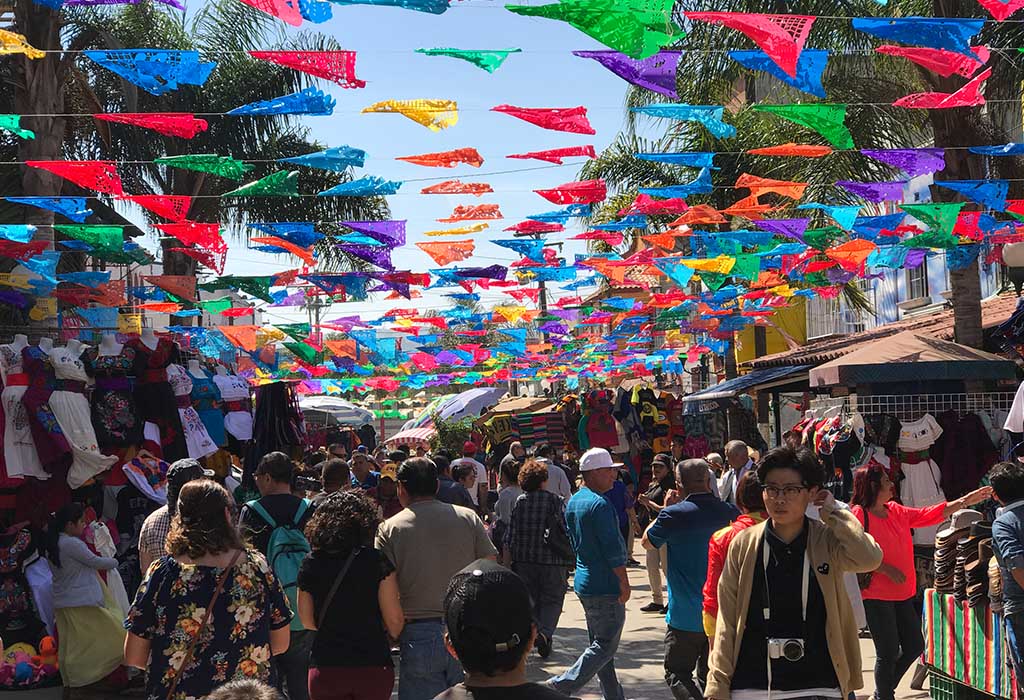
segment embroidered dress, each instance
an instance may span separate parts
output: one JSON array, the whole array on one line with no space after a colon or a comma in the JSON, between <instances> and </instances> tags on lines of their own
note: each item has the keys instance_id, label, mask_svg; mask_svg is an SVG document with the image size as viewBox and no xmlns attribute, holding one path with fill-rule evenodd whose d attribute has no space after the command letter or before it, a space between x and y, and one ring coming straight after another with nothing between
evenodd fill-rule
<instances>
[{"instance_id":1,"label":"embroidered dress","mask_svg":"<svg viewBox=\"0 0 1024 700\"><path fill-rule=\"evenodd\" d=\"M22 400L28 388L28 376L24 373L21 353L10 345L1 345L0 350L0 374L3 378L4 388L0 398L3 405L4 417L3 450L7 473L11 477L30 476L40 479L48 479L50 475L42 467L32 436L27 410Z\"/></svg>"},{"instance_id":2,"label":"embroidered dress","mask_svg":"<svg viewBox=\"0 0 1024 700\"><path fill-rule=\"evenodd\" d=\"M25 529L13 532L0 533L0 634L7 645L19 642L26 642L35 646L44 632L44 627L35 609L29 584L23 570L23 564L35 550L30 532Z\"/></svg>"},{"instance_id":3,"label":"embroidered dress","mask_svg":"<svg viewBox=\"0 0 1024 700\"><path fill-rule=\"evenodd\" d=\"M28 387L23 396L22 401L27 411L32 438L41 464L46 471L63 473L71 459L71 449L51 408L49 401L56 385L56 377L47 353L39 347L29 346L22 350L23 367L28 377Z\"/></svg>"},{"instance_id":4,"label":"embroidered dress","mask_svg":"<svg viewBox=\"0 0 1024 700\"><path fill-rule=\"evenodd\" d=\"M132 376L136 360L136 352L130 345L124 345L118 355L100 355L97 348L90 349L83 356L87 373L96 380L91 400L91 415L99 446L104 450L140 445L143 438L143 422L139 416L132 389Z\"/></svg>"},{"instance_id":5,"label":"embroidered dress","mask_svg":"<svg viewBox=\"0 0 1024 700\"><path fill-rule=\"evenodd\" d=\"M137 353L134 372L136 379L134 395L140 418L145 423L151 423L156 428L163 459L170 463L189 456L174 393L168 381L167 366L178 361L179 355L177 345L167 338L160 338L155 349L150 349L136 337L126 343Z\"/></svg>"},{"instance_id":6,"label":"embroidered dress","mask_svg":"<svg viewBox=\"0 0 1024 700\"><path fill-rule=\"evenodd\" d=\"M236 439L243 441L252 439L252 431L253 419L249 385L246 379L233 375L216 375L212 378L220 392L223 401L222 408L224 415L224 424L226 431Z\"/></svg>"},{"instance_id":7,"label":"embroidered dress","mask_svg":"<svg viewBox=\"0 0 1024 700\"><path fill-rule=\"evenodd\" d=\"M292 616L282 588L262 554L247 549L234 567L212 611L208 625L200 636L191 663L182 669L174 700L200 700L215 688L233 680L252 679L272 684L270 631L288 626ZM215 567L180 563L166 555L151 566L124 623L128 631L152 642L145 697L149 700L166 700L174 666L183 662L191 636L197 632L223 570Z\"/></svg>"},{"instance_id":8,"label":"embroidered dress","mask_svg":"<svg viewBox=\"0 0 1024 700\"><path fill-rule=\"evenodd\" d=\"M192 404L206 428L212 440L219 446L224 446L227 442L224 424L224 415L221 410L221 394L213 380L208 377L197 378L190 373L189 375L192 380L192 387L191 396Z\"/></svg>"},{"instance_id":9,"label":"embroidered dress","mask_svg":"<svg viewBox=\"0 0 1024 700\"><path fill-rule=\"evenodd\" d=\"M192 378L181 365L172 364L167 367L168 380L175 394L179 414L188 451L188 456L194 459L199 459L215 452L219 449L209 434L197 411L192 407L191 394L193 387Z\"/></svg>"}]
</instances>

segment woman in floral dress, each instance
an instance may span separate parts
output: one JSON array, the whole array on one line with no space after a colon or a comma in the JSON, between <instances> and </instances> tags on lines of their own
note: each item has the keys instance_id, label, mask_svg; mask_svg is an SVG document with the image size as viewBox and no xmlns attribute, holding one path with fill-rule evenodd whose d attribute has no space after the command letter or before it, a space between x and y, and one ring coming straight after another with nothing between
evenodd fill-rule
<instances>
[{"instance_id":1,"label":"woman in floral dress","mask_svg":"<svg viewBox=\"0 0 1024 700\"><path fill-rule=\"evenodd\" d=\"M198 700L228 681L248 678L273 683L271 656L286 652L289 642L289 623L292 616L282 588L262 555L244 547L233 521L229 493L215 481L203 479L186 484L180 491L167 542L168 554L152 564L124 623L129 633L125 645L126 664L147 670L146 699L165 700L178 674L173 700ZM201 625L220 578L226 572L225 584L213 607L205 628ZM189 663L184 665L192 639L199 636Z\"/></svg>"}]
</instances>

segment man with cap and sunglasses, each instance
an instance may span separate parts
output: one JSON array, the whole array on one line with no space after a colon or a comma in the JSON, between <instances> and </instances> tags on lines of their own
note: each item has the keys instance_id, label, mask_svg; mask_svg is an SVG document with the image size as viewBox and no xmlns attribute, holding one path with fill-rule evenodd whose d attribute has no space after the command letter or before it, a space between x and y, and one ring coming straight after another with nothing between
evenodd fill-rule
<instances>
[{"instance_id":1,"label":"man with cap and sunglasses","mask_svg":"<svg viewBox=\"0 0 1024 700\"><path fill-rule=\"evenodd\" d=\"M435 700L563 700L564 696L548 687L526 681L526 660L537 633L532 617L531 599L526 585L518 575L490 560L480 558L454 575L448 587L445 599L446 645L451 654L462 663L465 673L465 681L437 695Z\"/></svg>"},{"instance_id":2,"label":"man with cap and sunglasses","mask_svg":"<svg viewBox=\"0 0 1024 700\"><path fill-rule=\"evenodd\" d=\"M139 539L139 557L141 569L144 575L152 562L164 555L166 541L169 533L171 520L176 511L176 505L179 492L186 483L197 479L214 477L214 471L204 469L200 463L194 459L187 458L175 461L167 470L167 504L157 509L146 518L140 530Z\"/></svg>"},{"instance_id":3,"label":"man with cap and sunglasses","mask_svg":"<svg viewBox=\"0 0 1024 700\"><path fill-rule=\"evenodd\" d=\"M563 695L572 695L587 685L594 676L598 676L604 700L624 700L624 693L615 671L614 660L625 620L625 604L631 592L626 570L626 551L614 506L602 495L611 489L617 478L620 464L616 464L607 450L593 447L583 454L579 466L585 484L569 501L566 507L567 531L577 556L574 588L584 609L590 644L571 668L547 681L548 685Z\"/></svg>"}]
</instances>

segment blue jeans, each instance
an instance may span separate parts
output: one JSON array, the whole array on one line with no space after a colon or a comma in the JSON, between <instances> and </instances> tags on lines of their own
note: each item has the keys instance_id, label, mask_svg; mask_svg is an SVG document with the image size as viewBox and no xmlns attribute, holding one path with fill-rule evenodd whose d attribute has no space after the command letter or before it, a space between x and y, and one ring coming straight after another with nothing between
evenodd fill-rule
<instances>
[{"instance_id":1,"label":"blue jeans","mask_svg":"<svg viewBox=\"0 0 1024 700\"><path fill-rule=\"evenodd\" d=\"M448 651L444 642L444 625L439 621L426 621L406 624L400 636L400 662L398 700L430 700L463 680L464 675L460 664Z\"/></svg>"},{"instance_id":2,"label":"blue jeans","mask_svg":"<svg viewBox=\"0 0 1024 700\"><path fill-rule=\"evenodd\" d=\"M1024 685L1024 611L1003 616L1005 635L1012 667L1016 675L1018 686Z\"/></svg>"},{"instance_id":3,"label":"blue jeans","mask_svg":"<svg viewBox=\"0 0 1024 700\"><path fill-rule=\"evenodd\" d=\"M617 678L614 663L614 656L620 640L625 620L625 606L618 602L618 596L605 595L601 596L580 596L580 601L584 609L590 641L590 645L577 660L575 664L559 676L552 678L547 682L562 695L573 696L586 685L596 675L599 681L604 700L624 700L623 690Z\"/></svg>"}]
</instances>

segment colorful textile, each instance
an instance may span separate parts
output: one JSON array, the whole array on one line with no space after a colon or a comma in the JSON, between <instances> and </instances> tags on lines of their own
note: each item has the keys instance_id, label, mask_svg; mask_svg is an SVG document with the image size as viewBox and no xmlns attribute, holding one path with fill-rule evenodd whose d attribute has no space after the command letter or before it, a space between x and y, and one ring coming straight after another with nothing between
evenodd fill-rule
<instances>
[{"instance_id":1,"label":"colorful textile","mask_svg":"<svg viewBox=\"0 0 1024 700\"><path fill-rule=\"evenodd\" d=\"M715 12L684 12L687 19L723 25L741 32L761 48L765 53L783 72L792 78L797 77L797 63L816 17L812 16L789 14L774 15L770 14Z\"/></svg>"},{"instance_id":2,"label":"colorful textile","mask_svg":"<svg viewBox=\"0 0 1024 700\"><path fill-rule=\"evenodd\" d=\"M123 50L89 50L82 52L92 61L152 94L159 96L175 90L185 85L202 86L210 76L216 64L212 62L201 62L199 51L186 51L151 49L127 49Z\"/></svg>"}]
</instances>

